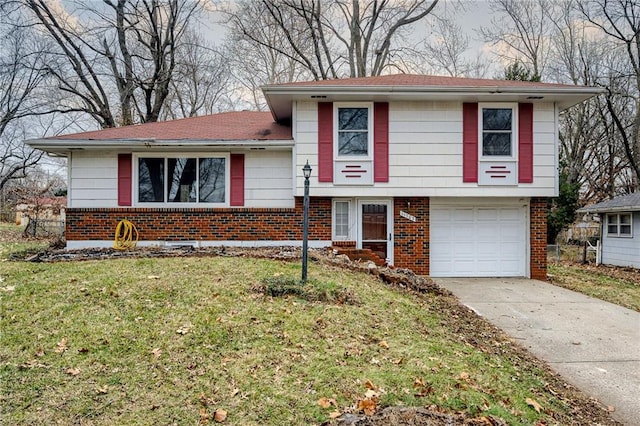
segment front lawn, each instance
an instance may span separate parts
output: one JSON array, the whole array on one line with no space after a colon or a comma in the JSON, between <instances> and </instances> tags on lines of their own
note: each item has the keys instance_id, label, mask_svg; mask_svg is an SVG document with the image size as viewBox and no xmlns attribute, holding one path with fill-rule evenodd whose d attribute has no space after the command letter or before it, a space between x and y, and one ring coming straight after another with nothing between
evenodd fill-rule
<instances>
[{"instance_id":1,"label":"front lawn","mask_svg":"<svg viewBox=\"0 0 640 426\"><path fill-rule=\"evenodd\" d=\"M550 276L550 281L554 284L572 290L640 312L640 270L629 268L612 267L589 264L584 265L567 261L558 263L550 263L548 271Z\"/></svg>"},{"instance_id":2,"label":"front lawn","mask_svg":"<svg viewBox=\"0 0 640 426\"><path fill-rule=\"evenodd\" d=\"M265 278L299 275L298 264L269 260L232 257L123 259L64 263L33 263L2 261L0 275L1 333L0 352L0 424L199 424L219 422L236 425L321 424L345 412L375 412L386 406L436 406L436 410L489 420L492 415L514 425L573 424L615 424L600 407L570 387L491 326L460 305L452 297L411 293L388 286L372 276L312 262L309 275L320 288L342 290L349 298L317 302L294 296L272 297L261 292Z\"/></svg>"}]
</instances>

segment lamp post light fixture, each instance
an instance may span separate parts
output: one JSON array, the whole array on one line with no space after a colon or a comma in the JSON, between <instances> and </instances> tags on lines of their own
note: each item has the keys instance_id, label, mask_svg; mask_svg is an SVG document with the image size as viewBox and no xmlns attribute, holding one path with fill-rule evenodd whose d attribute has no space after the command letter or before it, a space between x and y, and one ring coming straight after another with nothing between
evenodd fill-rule
<instances>
[{"instance_id":1,"label":"lamp post light fixture","mask_svg":"<svg viewBox=\"0 0 640 426\"><path fill-rule=\"evenodd\" d=\"M307 262L308 258L307 254L308 250L308 226L309 204L309 178L310 178L312 169L307 161L302 170L305 179L304 184L303 214L303 231L302 254L302 278L301 280L303 284L307 282Z\"/></svg>"}]
</instances>

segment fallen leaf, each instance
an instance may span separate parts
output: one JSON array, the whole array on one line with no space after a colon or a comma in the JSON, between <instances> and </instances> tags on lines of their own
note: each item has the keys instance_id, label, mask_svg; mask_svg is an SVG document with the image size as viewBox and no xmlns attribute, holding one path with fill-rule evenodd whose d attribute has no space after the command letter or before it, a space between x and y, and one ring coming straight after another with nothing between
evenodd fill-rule
<instances>
[{"instance_id":1,"label":"fallen leaf","mask_svg":"<svg viewBox=\"0 0 640 426\"><path fill-rule=\"evenodd\" d=\"M146 277L148 278L146 279L160 279L160 276L154 275L150 275Z\"/></svg>"},{"instance_id":2,"label":"fallen leaf","mask_svg":"<svg viewBox=\"0 0 640 426\"><path fill-rule=\"evenodd\" d=\"M55 350L56 353L61 353L65 352L68 348L67 346L68 340L67 338L64 338L57 343L57 347Z\"/></svg>"},{"instance_id":3,"label":"fallen leaf","mask_svg":"<svg viewBox=\"0 0 640 426\"><path fill-rule=\"evenodd\" d=\"M331 405L331 403L329 399L325 397L318 399L317 403L320 407L325 408L325 409L330 407Z\"/></svg>"},{"instance_id":4,"label":"fallen leaf","mask_svg":"<svg viewBox=\"0 0 640 426\"><path fill-rule=\"evenodd\" d=\"M542 408L542 407L537 401L530 398L526 398L525 402L530 406L534 408L536 412L540 413Z\"/></svg>"},{"instance_id":5,"label":"fallen leaf","mask_svg":"<svg viewBox=\"0 0 640 426\"><path fill-rule=\"evenodd\" d=\"M159 358L162 352L162 350L158 348L154 348L151 352L156 359Z\"/></svg>"},{"instance_id":6,"label":"fallen leaf","mask_svg":"<svg viewBox=\"0 0 640 426\"><path fill-rule=\"evenodd\" d=\"M214 421L221 423L225 421L227 417L228 412L224 410L219 408L214 413Z\"/></svg>"},{"instance_id":7,"label":"fallen leaf","mask_svg":"<svg viewBox=\"0 0 640 426\"><path fill-rule=\"evenodd\" d=\"M389 349L389 346L387 342L383 340L379 344L380 347L384 349Z\"/></svg>"},{"instance_id":8,"label":"fallen leaf","mask_svg":"<svg viewBox=\"0 0 640 426\"><path fill-rule=\"evenodd\" d=\"M377 407L377 398L373 397L375 398L366 398L362 400L359 401L357 407L358 410L363 412L365 415L369 416L373 415L376 411Z\"/></svg>"},{"instance_id":9,"label":"fallen leaf","mask_svg":"<svg viewBox=\"0 0 640 426\"><path fill-rule=\"evenodd\" d=\"M372 357L370 361L370 364L375 365L380 365L380 361L374 357Z\"/></svg>"},{"instance_id":10,"label":"fallen leaf","mask_svg":"<svg viewBox=\"0 0 640 426\"><path fill-rule=\"evenodd\" d=\"M339 411L337 410L329 413L329 418L334 419L335 419L341 416L343 414Z\"/></svg>"},{"instance_id":11,"label":"fallen leaf","mask_svg":"<svg viewBox=\"0 0 640 426\"><path fill-rule=\"evenodd\" d=\"M200 410L200 424L208 424L209 417L207 411L205 407L201 407Z\"/></svg>"},{"instance_id":12,"label":"fallen leaf","mask_svg":"<svg viewBox=\"0 0 640 426\"><path fill-rule=\"evenodd\" d=\"M378 388L377 386L373 384L370 380L367 380L364 384L364 386L368 389L373 390L377 390Z\"/></svg>"},{"instance_id":13,"label":"fallen leaf","mask_svg":"<svg viewBox=\"0 0 640 426\"><path fill-rule=\"evenodd\" d=\"M470 377L469 373L465 372L461 372L458 378L462 380L468 381Z\"/></svg>"},{"instance_id":14,"label":"fallen leaf","mask_svg":"<svg viewBox=\"0 0 640 426\"><path fill-rule=\"evenodd\" d=\"M80 368L68 368L66 371L66 373L73 376L77 376L80 372L81 371Z\"/></svg>"},{"instance_id":15,"label":"fallen leaf","mask_svg":"<svg viewBox=\"0 0 640 426\"><path fill-rule=\"evenodd\" d=\"M78 349L78 352L81 353L87 353L89 350L88 349L83 347L83 348Z\"/></svg>"},{"instance_id":16,"label":"fallen leaf","mask_svg":"<svg viewBox=\"0 0 640 426\"><path fill-rule=\"evenodd\" d=\"M35 352L35 356L37 357L41 357L45 355L44 349L40 348Z\"/></svg>"},{"instance_id":17,"label":"fallen leaf","mask_svg":"<svg viewBox=\"0 0 640 426\"><path fill-rule=\"evenodd\" d=\"M105 385L105 386L98 388L97 393L100 394L107 394L108 392L108 386Z\"/></svg>"},{"instance_id":18,"label":"fallen leaf","mask_svg":"<svg viewBox=\"0 0 640 426\"><path fill-rule=\"evenodd\" d=\"M391 360L392 363L398 365L400 365L404 360L404 358L402 357L399 358Z\"/></svg>"},{"instance_id":19,"label":"fallen leaf","mask_svg":"<svg viewBox=\"0 0 640 426\"><path fill-rule=\"evenodd\" d=\"M613 412L615 411L615 407L610 405L608 407L607 405L607 410L612 413Z\"/></svg>"}]
</instances>

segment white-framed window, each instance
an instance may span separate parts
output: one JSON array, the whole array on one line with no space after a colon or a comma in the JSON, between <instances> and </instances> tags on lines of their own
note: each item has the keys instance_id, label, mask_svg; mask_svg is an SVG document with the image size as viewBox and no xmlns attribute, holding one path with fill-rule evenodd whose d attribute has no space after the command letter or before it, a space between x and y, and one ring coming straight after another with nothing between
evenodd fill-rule
<instances>
[{"instance_id":1,"label":"white-framed window","mask_svg":"<svg viewBox=\"0 0 640 426\"><path fill-rule=\"evenodd\" d=\"M632 237L632 213L610 213L606 215L607 219L606 223L607 229L607 235L611 237Z\"/></svg>"},{"instance_id":2,"label":"white-framed window","mask_svg":"<svg viewBox=\"0 0 640 426\"><path fill-rule=\"evenodd\" d=\"M481 103L478 108L479 112L479 150L480 158L485 160L504 159L517 159L517 104L503 103Z\"/></svg>"},{"instance_id":3,"label":"white-framed window","mask_svg":"<svg viewBox=\"0 0 640 426\"><path fill-rule=\"evenodd\" d=\"M372 128L373 118L372 103L334 103L334 118L335 116L334 128L335 135L334 139L336 144L335 150L337 158L372 158L372 153L373 130Z\"/></svg>"},{"instance_id":4,"label":"white-framed window","mask_svg":"<svg viewBox=\"0 0 640 426\"><path fill-rule=\"evenodd\" d=\"M145 154L134 155L134 186L137 205L196 206L223 206L228 203L229 185L229 155L193 154L184 155L166 154Z\"/></svg>"},{"instance_id":5,"label":"white-framed window","mask_svg":"<svg viewBox=\"0 0 640 426\"><path fill-rule=\"evenodd\" d=\"M336 241L344 241L352 239L350 231L351 227L351 200L334 200L333 203L332 225L333 232L332 239Z\"/></svg>"}]
</instances>

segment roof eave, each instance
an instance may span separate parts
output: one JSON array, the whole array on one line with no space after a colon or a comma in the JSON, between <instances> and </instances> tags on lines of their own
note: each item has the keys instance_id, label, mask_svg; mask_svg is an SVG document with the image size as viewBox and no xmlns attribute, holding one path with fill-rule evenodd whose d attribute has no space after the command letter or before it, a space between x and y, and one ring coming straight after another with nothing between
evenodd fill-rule
<instances>
[{"instance_id":1,"label":"roof eave","mask_svg":"<svg viewBox=\"0 0 640 426\"><path fill-rule=\"evenodd\" d=\"M360 97L366 94L368 98L383 97L414 98L466 98L483 97L489 95L497 97L504 96L521 97L534 96L554 96L554 100L562 110L566 109L583 101L604 92L604 89L600 88L577 86L557 87L523 87L485 86L476 87L460 86L334 86L285 86L270 85L262 87L267 103L276 121L290 118L292 111L291 103L295 100L308 96L310 100L320 101L326 98L355 96Z\"/></svg>"},{"instance_id":2,"label":"roof eave","mask_svg":"<svg viewBox=\"0 0 640 426\"><path fill-rule=\"evenodd\" d=\"M606 207L598 207L592 208L588 207L584 207L577 210L578 213L604 213L619 212L623 212L640 211L640 205L626 205L628 206Z\"/></svg>"},{"instance_id":3,"label":"roof eave","mask_svg":"<svg viewBox=\"0 0 640 426\"><path fill-rule=\"evenodd\" d=\"M294 143L292 139L256 140L203 140L185 139L171 140L147 138L142 138L138 139L35 139L26 141L27 144L33 148L41 150L51 154L65 154L72 151L89 150L106 150L121 149L128 150L145 149L150 150L158 148L200 148L204 147L227 148L289 148L293 147Z\"/></svg>"}]
</instances>

